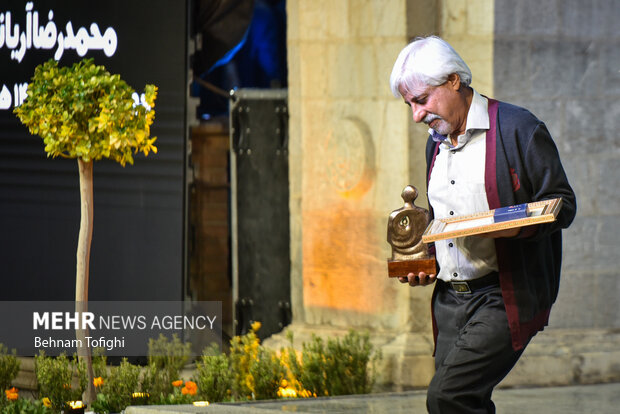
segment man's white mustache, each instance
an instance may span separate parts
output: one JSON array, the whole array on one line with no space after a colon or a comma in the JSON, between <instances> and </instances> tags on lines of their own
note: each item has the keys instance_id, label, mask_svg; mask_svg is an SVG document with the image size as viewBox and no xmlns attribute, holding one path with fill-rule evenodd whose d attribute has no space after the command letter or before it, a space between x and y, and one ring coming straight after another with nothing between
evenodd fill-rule
<instances>
[{"instance_id":1,"label":"man's white mustache","mask_svg":"<svg viewBox=\"0 0 620 414\"><path fill-rule=\"evenodd\" d=\"M433 114L428 114L423 120L424 123L428 125L433 121L437 119L443 120L442 119L439 115Z\"/></svg>"}]
</instances>

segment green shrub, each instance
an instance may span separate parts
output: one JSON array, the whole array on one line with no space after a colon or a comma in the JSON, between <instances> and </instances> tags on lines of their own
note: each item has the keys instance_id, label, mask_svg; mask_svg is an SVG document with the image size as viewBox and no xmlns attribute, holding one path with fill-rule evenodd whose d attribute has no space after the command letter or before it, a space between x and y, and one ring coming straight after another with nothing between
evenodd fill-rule
<instances>
[{"instance_id":1,"label":"green shrub","mask_svg":"<svg viewBox=\"0 0 620 414\"><path fill-rule=\"evenodd\" d=\"M282 349L279 356L273 351L262 346L256 334L261 324L255 323L246 335L234 337L231 341L230 356L220 353L215 346L206 350L197 365L197 382L199 386L199 396L211 402L222 401L231 398L235 400L259 399L269 399L293 396L302 397L367 393L371 391L375 378L374 374L376 361L380 358L380 353L376 352L370 342L368 334L361 334L352 330L342 338L330 338L326 341L314 335L309 343L303 343L300 357L292 346L292 334L288 333L291 344L288 348Z\"/></svg>"},{"instance_id":2,"label":"green shrub","mask_svg":"<svg viewBox=\"0 0 620 414\"><path fill-rule=\"evenodd\" d=\"M212 402L218 402L223 401L229 398L233 380L233 376L230 370L230 362L228 356L220 351L216 345L204 350L203 354L196 364L196 381L198 385L198 395L200 399Z\"/></svg>"},{"instance_id":3,"label":"green shrub","mask_svg":"<svg viewBox=\"0 0 620 414\"><path fill-rule=\"evenodd\" d=\"M301 363L298 367L298 371L296 375L303 388L310 391L318 396L324 396L329 395L327 380L327 363L325 346L322 339L313 334L310 343L302 343L302 350Z\"/></svg>"},{"instance_id":4,"label":"green shrub","mask_svg":"<svg viewBox=\"0 0 620 414\"><path fill-rule=\"evenodd\" d=\"M20 363L16 355L16 351L14 348L10 354L8 349L5 345L0 343L0 385L2 392L10 387L12 382L16 377L19 371Z\"/></svg>"},{"instance_id":5,"label":"green shrub","mask_svg":"<svg viewBox=\"0 0 620 414\"><path fill-rule=\"evenodd\" d=\"M83 392L86 387L86 373L85 364L77 359L76 355L69 359L64 353L57 357L46 356L42 350L39 355L35 356L35 372L37 380L38 390L40 398L46 397L50 399L52 412L58 413L63 410L64 406L67 401L81 400Z\"/></svg>"},{"instance_id":6,"label":"green shrub","mask_svg":"<svg viewBox=\"0 0 620 414\"><path fill-rule=\"evenodd\" d=\"M39 400L32 400L20 398L13 402L12 402L4 407L1 412L3 414L47 414L51 411L45 407Z\"/></svg>"},{"instance_id":7,"label":"green shrub","mask_svg":"<svg viewBox=\"0 0 620 414\"><path fill-rule=\"evenodd\" d=\"M119 366L110 367L107 379L103 380L103 384L98 388L99 392L96 399L92 405L93 410L98 413L120 412L132 403L132 394L139 389L140 377L140 368L128 362L124 357Z\"/></svg>"},{"instance_id":8,"label":"green shrub","mask_svg":"<svg viewBox=\"0 0 620 414\"><path fill-rule=\"evenodd\" d=\"M362 334L352 330L341 339L337 338L329 338L325 344L321 338L313 335L311 342L303 345L301 361L297 374L303 388L317 395L336 395L359 394L371 392L375 379L375 369L376 361L381 358L380 352L374 352L374 347L370 342L368 333Z\"/></svg>"},{"instance_id":9,"label":"green shrub","mask_svg":"<svg viewBox=\"0 0 620 414\"><path fill-rule=\"evenodd\" d=\"M254 382L254 388L253 392L256 399L276 399L279 387L286 374L285 368L274 351L261 346L258 350L257 357L250 365L249 373L252 377Z\"/></svg>"},{"instance_id":10,"label":"green shrub","mask_svg":"<svg viewBox=\"0 0 620 414\"><path fill-rule=\"evenodd\" d=\"M92 354L92 363L93 367L94 377L98 378L99 377L105 380L108 375L107 362L107 358L105 354L105 348L94 348Z\"/></svg>"},{"instance_id":11,"label":"green shrub","mask_svg":"<svg viewBox=\"0 0 620 414\"><path fill-rule=\"evenodd\" d=\"M380 358L380 354L376 354L373 358L373 347L370 342L368 333L360 334L352 329L341 341L338 339L328 339L327 346L327 365L326 372L329 395L363 394L370 393L375 381L375 371L374 367L377 359Z\"/></svg>"},{"instance_id":12,"label":"green shrub","mask_svg":"<svg viewBox=\"0 0 620 414\"><path fill-rule=\"evenodd\" d=\"M205 350L201 359L197 364L197 370L198 396L211 402L222 401L228 399L241 400L254 399L258 400L276 398L280 384L286 373L285 367L276 353L260 345L256 332L260 329L260 323L255 322L247 334L240 336L236 336L231 340L230 357L222 353L214 346Z\"/></svg>"},{"instance_id":13,"label":"green shrub","mask_svg":"<svg viewBox=\"0 0 620 414\"><path fill-rule=\"evenodd\" d=\"M157 340L149 339L148 350L148 364L145 370L142 385L142 390L151 394L150 403L156 404L168 395L173 393L174 389L172 382L178 380L180 371L189 360L191 353L191 344L182 342L175 334L170 341L162 333Z\"/></svg>"},{"instance_id":14,"label":"green shrub","mask_svg":"<svg viewBox=\"0 0 620 414\"><path fill-rule=\"evenodd\" d=\"M236 400L259 399L260 397L255 392L255 379L251 371L251 367L259 356L260 341L255 333L261 328L260 322L254 322L249 332L245 335L233 337L230 342L230 368L233 377L232 390L232 397Z\"/></svg>"}]
</instances>

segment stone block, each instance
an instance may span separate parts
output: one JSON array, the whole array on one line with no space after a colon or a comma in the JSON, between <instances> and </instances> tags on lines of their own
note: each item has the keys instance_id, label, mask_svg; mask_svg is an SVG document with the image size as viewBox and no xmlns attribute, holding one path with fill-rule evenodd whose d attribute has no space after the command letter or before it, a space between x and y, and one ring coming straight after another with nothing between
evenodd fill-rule
<instances>
[{"instance_id":1,"label":"stone block","mask_svg":"<svg viewBox=\"0 0 620 414\"><path fill-rule=\"evenodd\" d=\"M613 0L607 0L602 4L609 5L609 13L605 13L604 15L606 18L606 25L605 25L608 29L607 36L612 39L618 40L620 37L620 26L618 23L618 16L620 16L620 2Z\"/></svg>"},{"instance_id":2,"label":"stone block","mask_svg":"<svg viewBox=\"0 0 620 414\"><path fill-rule=\"evenodd\" d=\"M301 47L298 41L289 38L287 41L287 47L288 81L288 96L289 106L293 106L298 105L301 98L301 87L302 83L301 70L301 59L300 51ZM292 123L289 123L290 127L292 127ZM289 115L293 117L293 114Z\"/></svg>"},{"instance_id":3,"label":"stone block","mask_svg":"<svg viewBox=\"0 0 620 414\"><path fill-rule=\"evenodd\" d=\"M494 18L493 20L495 2L486 0L470 0L466 2L467 6L467 26L466 31L468 35L493 36L494 32Z\"/></svg>"},{"instance_id":4,"label":"stone block","mask_svg":"<svg viewBox=\"0 0 620 414\"><path fill-rule=\"evenodd\" d=\"M571 83L572 79L571 67L572 61L572 57L564 42L554 39L548 39L544 37L536 37L531 41L530 58L530 68L531 90L533 98L547 99L562 96L572 96L571 93L574 87Z\"/></svg>"},{"instance_id":5,"label":"stone block","mask_svg":"<svg viewBox=\"0 0 620 414\"><path fill-rule=\"evenodd\" d=\"M394 195L399 196L402 189L408 184L407 180L409 167L409 162L407 139L407 129L402 130L405 125L408 112L400 102L394 102L383 104L382 124L385 125L385 130L379 132L380 134L377 138L377 175L380 181L378 183L379 187L387 186L386 190L393 187L400 188ZM400 124L395 120L402 120Z\"/></svg>"},{"instance_id":6,"label":"stone block","mask_svg":"<svg viewBox=\"0 0 620 414\"><path fill-rule=\"evenodd\" d=\"M607 273L599 273L590 284L596 288L595 294L596 299L595 307L591 309L596 309L592 316L593 320L593 327L598 327L610 329L620 329L620 321L617 316L620 312L620 301L617 300L620 296L620 279L617 264L617 244L614 250L616 260L610 255L602 260L607 266ZM608 231L617 233L619 219L615 218L616 225L615 230ZM607 247L607 253L612 253L612 249ZM618 239L617 234L614 238Z\"/></svg>"},{"instance_id":7,"label":"stone block","mask_svg":"<svg viewBox=\"0 0 620 414\"><path fill-rule=\"evenodd\" d=\"M593 278L592 271L579 271L571 269L565 262L563 269L560 285L560 289L557 300L551 311L549 327L557 329L565 329L570 328L575 329L592 327L592 315L585 310L596 309L596 299L593 293L593 286L592 282ZM570 272L565 270L570 268Z\"/></svg>"},{"instance_id":8,"label":"stone block","mask_svg":"<svg viewBox=\"0 0 620 414\"><path fill-rule=\"evenodd\" d=\"M564 52L559 55L563 59L559 63L563 70L567 71L569 76L567 88L571 90L564 91L563 95L569 96L592 97L600 97L605 86L603 82L603 64L600 54L601 47L597 41L581 40L580 41L566 42Z\"/></svg>"},{"instance_id":9,"label":"stone block","mask_svg":"<svg viewBox=\"0 0 620 414\"><path fill-rule=\"evenodd\" d=\"M620 222L618 222L619 218L617 212L609 212L612 214L601 217L601 230L598 236L597 243L599 247L606 248L615 248L617 254L617 249L620 244L620 232L618 231ZM617 270L617 262L614 262L615 267Z\"/></svg>"},{"instance_id":10,"label":"stone block","mask_svg":"<svg viewBox=\"0 0 620 414\"><path fill-rule=\"evenodd\" d=\"M584 4L587 8L589 5L592 13L591 18L592 29L591 29L593 37L602 39L609 38L618 38L619 31L617 22L620 15L620 10L619 3L615 0L593 0L590 5Z\"/></svg>"},{"instance_id":11,"label":"stone block","mask_svg":"<svg viewBox=\"0 0 620 414\"><path fill-rule=\"evenodd\" d=\"M368 191L376 185L376 136L378 132L376 122L376 105L359 101L354 107L349 100L333 101L321 124L316 125L316 134L311 134L312 142L308 142L310 152L305 152L304 172L312 171L312 176L306 179L304 191L310 189L315 196L311 204L306 205L310 210L316 206L324 208L334 203L340 203L345 199L356 203L357 207L368 207L374 210ZM365 105L374 108L370 116L362 115L361 110Z\"/></svg>"},{"instance_id":12,"label":"stone block","mask_svg":"<svg viewBox=\"0 0 620 414\"><path fill-rule=\"evenodd\" d=\"M304 0L288 0L286 3L286 17L287 25L286 29L287 43L293 42L297 42L300 38L299 29L300 25L299 24L299 3ZM290 45L286 46L290 49Z\"/></svg>"},{"instance_id":13,"label":"stone block","mask_svg":"<svg viewBox=\"0 0 620 414\"><path fill-rule=\"evenodd\" d=\"M562 232L564 240L563 247L563 269L566 271L585 271L589 272L594 266L595 249L594 242L596 235L597 222L595 217L586 217L577 215L570 227Z\"/></svg>"},{"instance_id":14,"label":"stone block","mask_svg":"<svg viewBox=\"0 0 620 414\"><path fill-rule=\"evenodd\" d=\"M434 360L432 356L433 348L433 341L431 332L427 330L422 333L407 332L399 334L391 341L382 347L383 359L388 363L383 366L384 371L389 369L390 373L384 373L383 378L387 378L391 379L391 383L397 386L414 387L426 387L435 373Z\"/></svg>"},{"instance_id":15,"label":"stone block","mask_svg":"<svg viewBox=\"0 0 620 414\"><path fill-rule=\"evenodd\" d=\"M434 285L423 287L411 287L406 284L401 284L402 288L409 289L410 295L408 322L407 326L411 326L412 332L423 332L432 333L431 301Z\"/></svg>"},{"instance_id":16,"label":"stone block","mask_svg":"<svg viewBox=\"0 0 620 414\"><path fill-rule=\"evenodd\" d=\"M326 57L328 49L324 43L303 42L299 47L300 65L300 80L301 94L302 98L324 98L330 94L328 86L329 82L330 74L328 70L329 65Z\"/></svg>"},{"instance_id":17,"label":"stone block","mask_svg":"<svg viewBox=\"0 0 620 414\"><path fill-rule=\"evenodd\" d=\"M598 119L603 118L603 128L601 131L601 138L603 138L605 142L606 152L617 154L620 150L620 140L618 136L618 131L620 131L620 106L618 103L620 96L606 98L601 100L604 107L604 113L598 115Z\"/></svg>"},{"instance_id":18,"label":"stone block","mask_svg":"<svg viewBox=\"0 0 620 414\"><path fill-rule=\"evenodd\" d=\"M510 13L510 9L517 7L520 9L520 19L518 25L518 33L524 35L533 35L537 37L548 35L555 35L559 33L561 24L559 12L560 6L557 0L524 0L517 2L512 2L512 6L505 10L506 13Z\"/></svg>"},{"instance_id":19,"label":"stone block","mask_svg":"<svg viewBox=\"0 0 620 414\"><path fill-rule=\"evenodd\" d=\"M618 214L618 207L620 204L620 195L618 191L617 182L619 174L620 161L616 158L605 158L599 161L600 175L601 179L598 183L597 190L597 201L600 207L601 214L610 215Z\"/></svg>"},{"instance_id":20,"label":"stone block","mask_svg":"<svg viewBox=\"0 0 620 414\"><path fill-rule=\"evenodd\" d=\"M303 246L303 257L304 301L307 322L315 324L328 323L334 326L398 327L398 315L394 311L394 299L398 286L386 277L387 268L384 244L384 219L378 220L374 212L361 208L349 200L344 199L317 210L304 212Z\"/></svg>"},{"instance_id":21,"label":"stone block","mask_svg":"<svg viewBox=\"0 0 620 414\"><path fill-rule=\"evenodd\" d=\"M298 28L298 38L301 40L318 40L322 41L328 39L328 35L327 24L331 1L326 0L305 1L301 0L297 2L297 8L298 14L297 18Z\"/></svg>"},{"instance_id":22,"label":"stone block","mask_svg":"<svg viewBox=\"0 0 620 414\"><path fill-rule=\"evenodd\" d=\"M601 120L606 110L604 102L598 99L585 99L571 100L566 102L564 119L565 123L565 127L563 138L558 143L564 153L577 155L584 154L600 154L609 151L609 144L606 140L602 128L597 128L597 120Z\"/></svg>"},{"instance_id":23,"label":"stone block","mask_svg":"<svg viewBox=\"0 0 620 414\"><path fill-rule=\"evenodd\" d=\"M406 25L403 0L349 0L348 14L350 31L349 35L354 38L400 37L405 35Z\"/></svg>"},{"instance_id":24,"label":"stone block","mask_svg":"<svg viewBox=\"0 0 620 414\"><path fill-rule=\"evenodd\" d=\"M604 273L612 273L617 276L620 275L618 268L618 256L620 241L618 229L620 229L620 215L615 211L606 212L602 211L605 215L599 216L599 227L596 240L594 241L597 247L596 252L596 263L595 270ZM606 215L606 213L611 215Z\"/></svg>"},{"instance_id":25,"label":"stone block","mask_svg":"<svg viewBox=\"0 0 620 414\"><path fill-rule=\"evenodd\" d=\"M439 11L438 0L417 0L413 1L404 1L402 7L406 7L406 12L402 14L406 17L406 23L407 30L406 32L407 38L412 39L418 36L426 36L438 33L438 19ZM395 12L400 13L402 12L398 9L394 9Z\"/></svg>"},{"instance_id":26,"label":"stone block","mask_svg":"<svg viewBox=\"0 0 620 414\"><path fill-rule=\"evenodd\" d=\"M520 21L521 9L515 1L511 0L495 0L494 11L494 32L496 37L509 36L511 37L518 34L519 30L518 23Z\"/></svg>"},{"instance_id":27,"label":"stone block","mask_svg":"<svg viewBox=\"0 0 620 414\"><path fill-rule=\"evenodd\" d=\"M585 353L580 361L581 363L578 367L578 382L584 384L592 384L613 382L617 382L620 377L620 351L597 352L596 348L591 352Z\"/></svg>"},{"instance_id":28,"label":"stone block","mask_svg":"<svg viewBox=\"0 0 620 414\"><path fill-rule=\"evenodd\" d=\"M551 386L572 383L573 375L569 368L571 364L570 355L551 355L527 356L527 348L525 353L506 377L498 386L499 388L510 387L527 384L529 386Z\"/></svg>"},{"instance_id":29,"label":"stone block","mask_svg":"<svg viewBox=\"0 0 620 414\"><path fill-rule=\"evenodd\" d=\"M601 63L603 67L604 87L603 94L612 97L617 100L620 95L620 53L617 52L620 50L620 41L616 39L602 44L601 49Z\"/></svg>"},{"instance_id":30,"label":"stone block","mask_svg":"<svg viewBox=\"0 0 620 414\"><path fill-rule=\"evenodd\" d=\"M592 0L588 2L584 2L579 0L564 0L561 7L558 10L562 24L560 26L560 35L572 38L579 37L577 38L588 39L604 37L608 30L606 18L604 13L610 11L610 3L606 0Z\"/></svg>"},{"instance_id":31,"label":"stone block","mask_svg":"<svg viewBox=\"0 0 620 414\"><path fill-rule=\"evenodd\" d=\"M349 16L351 7L350 1L346 0L342 0L338 1L333 1L329 3L329 11L326 16L327 22L327 36L330 40L330 42L337 42L349 38L351 30L350 25L350 20Z\"/></svg>"},{"instance_id":32,"label":"stone block","mask_svg":"<svg viewBox=\"0 0 620 414\"><path fill-rule=\"evenodd\" d=\"M620 336L612 331L601 329L548 329L533 338L515 367L499 387L522 385L535 386L544 386L617 381L620 377L620 353L617 348L620 343Z\"/></svg>"},{"instance_id":33,"label":"stone block","mask_svg":"<svg viewBox=\"0 0 620 414\"><path fill-rule=\"evenodd\" d=\"M376 87L381 84L378 80L376 69L375 48L371 42L344 42L342 43L330 44L327 49L327 56L326 61L327 67L327 76L328 92L330 96L336 99L347 98L358 98L368 97L369 92L374 93Z\"/></svg>"},{"instance_id":34,"label":"stone block","mask_svg":"<svg viewBox=\"0 0 620 414\"><path fill-rule=\"evenodd\" d=\"M397 359L397 371L395 384L403 386L419 388L428 386L435 372L434 359L430 353L426 355L410 356L403 356Z\"/></svg>"},{"instance_id":35,"label":"stone block","mask_svg":"<svg viewBox=\"0 0 620 414\"><path fill-rule=\"evenodd\" d=\"M578 215L581 217L592 216L599 213L599 208L597 187L601 178L598 166L598 159L595 157L591 157L567 155L562 154L562 162L570 184L574 191L577 199ZM573 236L571 234L571 242Z\"/></svg>"},{"instance_id":36,"label":"stone block","mask_svg":"<svg viewBox=\"0 0 620 414\"><path fill-rule=\"evenodd\" d=\"M493 72L495 93L493 94L499 99L511 100L515 98L529 96L531 93L531 75L529 55L529 42L521 38L495 38L494 43Z\"/></svg>"},{"instance_id":37,"label":"stone block","mask_svg":"<svg viewBox=\"0 0 620 414\"><path fill-rule=\"evenodd\" d=\"M461 36L467 33L467 29L468 19L467 20L468 7L466 2L461 0L447 0L443 2L441 17L441 29L442 37L447 38L455 36Z\"/></svg>"}]
</instances>

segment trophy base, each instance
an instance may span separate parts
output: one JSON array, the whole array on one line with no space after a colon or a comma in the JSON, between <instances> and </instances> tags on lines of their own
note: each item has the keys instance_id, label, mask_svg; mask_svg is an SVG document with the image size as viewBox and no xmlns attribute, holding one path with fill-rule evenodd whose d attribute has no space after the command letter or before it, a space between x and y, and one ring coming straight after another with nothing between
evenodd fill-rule
<instances>
[{"instance_id":1,"label":"trophy base","mask_svg":"<svg viewBox=\"0 0 620 414\"><path fill-rule=\"evenodd\" d=\"M406 277L410 272L416 275L420 272L424 272L427 274L436 274L436 263L435 256L427 259L403 260L388 260L388 277Z\"/></svg>"}]
</instances>

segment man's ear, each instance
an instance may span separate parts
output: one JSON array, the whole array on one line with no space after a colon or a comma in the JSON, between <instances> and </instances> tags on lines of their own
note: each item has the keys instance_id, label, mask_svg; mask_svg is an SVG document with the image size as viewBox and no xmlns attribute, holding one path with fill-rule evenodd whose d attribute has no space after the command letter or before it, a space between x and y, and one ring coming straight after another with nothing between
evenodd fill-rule
<instances>
[{"instance_id":1,"label":"man's ear","mask_svg":"<svg viewBox=\"0 0 620 414\"><path fill-rule=\"evenodd\" d=\"M447 81L452 89L456 91L458 91L459 90L461 86L460 75L456 73L453 73L448 76Z\"/></svg>"}]
</instances>

